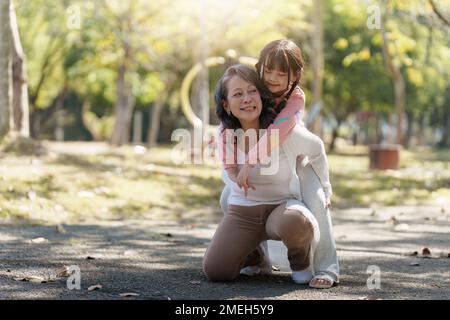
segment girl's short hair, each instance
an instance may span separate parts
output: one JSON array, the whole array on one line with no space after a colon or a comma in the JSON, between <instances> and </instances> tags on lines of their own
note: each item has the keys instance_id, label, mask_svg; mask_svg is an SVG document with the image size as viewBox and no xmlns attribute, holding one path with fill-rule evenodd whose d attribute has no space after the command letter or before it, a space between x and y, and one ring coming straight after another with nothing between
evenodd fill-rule
<instances>
[{"instance_id":1,"label":"girl's short hair","mask_svg":"<svg viewBox=\"0 0 450 320\"><path fill-rule=\"evenodd\" d=\"M228 67L224 74L219 80L216 87L214 98L216 106L216 115L223 125L223 129L237 129L242 127L238 119L230 113L230 116L225 110L223 104L227 99L228 92L228 88L227 86L229 81L233 76L237 76L256 87L260 95L262 103L262 110L259 118L260 128L265 129L272 123L275 118L274 101L271 94L263 84L256 71L253 68L240 64L239 64Z\"/></svg>"}]
</instances>

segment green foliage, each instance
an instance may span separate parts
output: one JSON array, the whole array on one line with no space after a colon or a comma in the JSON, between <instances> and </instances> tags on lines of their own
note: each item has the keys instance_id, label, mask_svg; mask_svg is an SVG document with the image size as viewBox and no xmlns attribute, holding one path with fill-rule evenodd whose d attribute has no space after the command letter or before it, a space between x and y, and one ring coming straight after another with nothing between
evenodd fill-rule
<instances>
[{"instance_id":1,"label":"green foliage","mask_svg":"<svg viewBox=\"0 0 450 320\"><path fill-rule=\"evenodd\" d=\"M219 197L223 187L218 166L175 165L170 161L171 147L159 147L137 154L132 147L111 148L105 144L67 143L62 150L59 144L48 143L49 154L43 156L17 156L12 153L3 154L0 163L0 218L8 220L20 220L49 223L70 223L85 219L124 219L132 217L144 217L148 219L186 219L193 216L204 218L221 216L219 205ZM449 150L437 152L429 149L412 152L402 152L400 171L368 171L367 150L357 151L348 148L345 154L333 154L329 156L332 183L334 191L333 207L359 206L368 207L376 205L435 205L443 198L448 198L450 185Z\"/></svg>"},{"instance_id":2,"label":"green foliage","mask_svg":"<svg viewBox=\"0 0 450 320\"><path fill-rule=\"evenodd\" d=\"M204 33L210 56L223 56L228 48L233 48L240 55L256 57L267 42L279 38L291 37L300 45L306 58L305 89L309 97L312 74L310 64L312 28L311 24L312 0L192 1L139 0L123 1L100 0L96 1L70 0L54 2L15 0L23 46L28 59L28 76L31 108L48 109L63 88L80 97L80 101L89 100L92 110L99 118L110 117L117 98L117 70L123 62L127 67L127 80L132 86L137 108L145 111L160 97L165 97L164 116L176 114L179 108L178 93L183 77L200 56L201 37ZM354 113L360 111L374 111L382 118L386 118L394 110L394 95L392 83L384 62L381 49L381 31L367 28L368 5L381 5L379 1L330 0L323 1L325 66L324 75L324 92L325 116L344 121ZM389 48L406 81L407 111L416 118L424 117L430 124L442 127L441 119L448 112L449 98L443 93L448 91L450 65L448 32L436 19L427 2L416 1L388 1L389 14L386 18L386 29L389 41ZM80 15L80 29L68 27L72 7L79 8ZM221 65L210 72L210 92L225 69ZM174 128L184 125L181 114L173 123ZM132 55L125 60L125 45L129 46ZM440 3L444 13L448 9ZM212 115L214 104L210 101Z\"/></svg>"}]
</instances>

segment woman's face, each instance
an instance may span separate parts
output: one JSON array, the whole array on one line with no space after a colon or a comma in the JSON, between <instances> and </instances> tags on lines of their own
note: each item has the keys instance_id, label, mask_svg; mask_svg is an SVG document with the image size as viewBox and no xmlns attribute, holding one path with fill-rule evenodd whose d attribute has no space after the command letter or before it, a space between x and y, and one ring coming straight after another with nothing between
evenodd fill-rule
<instances>
[{"instance_id":1,"label":"woman's face","mask_svg":"<svg viewBox=\"0 0 450 320\"><path fill-rule=\"evenodd\" d=\"M290 83L288 87L288 73L282 71L278 69L269 69L266 64L264 67L264 82L267 87L271 93L283 93L290 88ZM292 72L290 78L292 81L295 76Z\"/></svg>"},{"instance_id":2,"label":"woman's face","mask_svg":"<svg viewBox=\"0 0 450 320\"><path fill-rule=\"evenodd\" d=\"M259 91L254 84L250 83L235 74L228 80L227 87L228 94L224 103L224 107L227 112L230 111L240 122L245 121L246 122L258 119L262 110L262 103Z\"/></svg>"}]
</instances>

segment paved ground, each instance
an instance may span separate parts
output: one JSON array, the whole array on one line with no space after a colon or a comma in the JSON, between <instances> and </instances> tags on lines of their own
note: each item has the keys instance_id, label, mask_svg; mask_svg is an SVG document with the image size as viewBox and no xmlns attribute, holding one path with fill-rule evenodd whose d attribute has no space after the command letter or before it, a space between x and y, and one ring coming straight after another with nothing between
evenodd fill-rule
<instances>
[{"instance_id":1,"label":"paved ground","mask_svg":"<svg viewBox=\"0 0 450 320\"><path fill-rule=\"evenodd\" d=\"M186 220L179 223L168 221L137 220L92 222L87 221L76 225L64 226L65 232L54 227L32 226L0 226L0 299L223 299L450 299L450 232L450 211L437 207L389 207L391 208L334 210L333 216L341 268L341 284L328 290L316 290L292 283L289 274L278 272L268 276L242 277L232 283L209 283L201 271L201 259L220 217L215 215L211 220L198 221ZM81 271L81 290L67 290L66 278L59 278L46 283L24 282L13 279L22 277L35 276L52 279L60 267L77 264ZM366 283L368 277L367 268L371 265L377 265L381 271L381 288L377 290L368 290ZM432 258L420 258L424 247L431 251ZM124 298L119 295L126 292L136 293L140 296ZM99 283L103 288L88 292L88 287ZM31 239L44 238L49 242L32 243ZM419 256L407 255L416 250Z\"/></svg>"}]
</instances>

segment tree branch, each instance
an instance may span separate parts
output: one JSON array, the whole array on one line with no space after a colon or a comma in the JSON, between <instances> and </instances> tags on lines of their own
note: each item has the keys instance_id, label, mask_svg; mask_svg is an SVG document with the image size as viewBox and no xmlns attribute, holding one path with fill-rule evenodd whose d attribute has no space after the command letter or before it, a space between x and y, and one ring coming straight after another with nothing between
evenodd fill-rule
<instances>
[{"instance_id":1,"label":"tree branch","mask_svg":"<svg viewBox=\"0 0 450 320\"><path fill-rule=\"evenodd\" d=\"M434 12L438 17L441 21L449 27L450 27L450 23L440 12L437 8L433 1L434 0L429 0L430 5L431 5Z\"/></svg>"}]
</instances>

